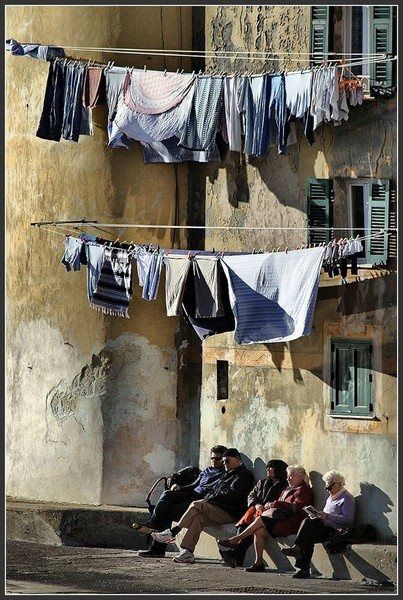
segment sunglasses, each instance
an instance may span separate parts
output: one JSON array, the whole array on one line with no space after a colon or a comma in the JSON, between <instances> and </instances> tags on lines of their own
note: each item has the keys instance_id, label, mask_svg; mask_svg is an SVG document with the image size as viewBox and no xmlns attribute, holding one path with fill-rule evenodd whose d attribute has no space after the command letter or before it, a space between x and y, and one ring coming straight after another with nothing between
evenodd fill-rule
<instances>
[{"instance_id":1,"label":"sunglasses","mask_svg":"<svg viewBox=\"0 0 403 600\"><path fill-rule=\"evenodd\" d=\"M211 456L211 460L217 461L221 460L222 457L220 456Z\"/></svg>"}]
</instances>

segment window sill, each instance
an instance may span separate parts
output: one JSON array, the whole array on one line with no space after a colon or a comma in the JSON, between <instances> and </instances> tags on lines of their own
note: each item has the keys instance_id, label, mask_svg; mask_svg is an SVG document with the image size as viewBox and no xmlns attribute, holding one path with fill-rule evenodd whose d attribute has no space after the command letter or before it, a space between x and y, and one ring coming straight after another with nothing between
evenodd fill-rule
<instances>
[{"instance_id":1,"label":"window sill","mask_svg":"<svg viewBox=\"0 0 403 600\"><path fill-rule=\"evenodd\" d=\"M379 417L367 415L344 415L328 414L327 416L333 419L333 418L338 419L358 420L373 421L380 421Z\"/></svg>"}]
</instances>

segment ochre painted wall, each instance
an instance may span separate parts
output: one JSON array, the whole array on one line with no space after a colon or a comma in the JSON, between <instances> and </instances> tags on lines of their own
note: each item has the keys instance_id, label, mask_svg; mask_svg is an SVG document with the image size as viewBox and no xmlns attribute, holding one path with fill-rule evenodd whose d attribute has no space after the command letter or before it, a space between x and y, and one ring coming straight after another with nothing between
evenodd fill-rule
<instances>
[{"instance_id":1,"label":"ochre painted wall","mask_svg":"<svg viewBox=\"0 0 403 600\"><path fill-rule=\"evenodd\" d=\"M29 227L31 221L87 218L102 222L173 223L177 205L180 223L186 217L186 165L144 165L139 144L133 152L106 147L106 109L102 107L93 110L94 136L80 138L79 143L46 141L35 137L42 106L49 64L26 57L6 56L7 96L7 305L8 369L7 440L7 494L12 497L76 503L142 505L148 488L158 476L174 470L177 445L177 351L174 343L179 319L166 317L163 284L156 302L142 301L136 273L129 319L104 316L90 308L86 296L86 271L67 273L60 261L63 251L63 236ZM8 6L7 11L6 35L22 41L74 46L160 48L190 48L191 33L191 9L186 7ZM191 68L185 59L104 54L87 54L67 50L68 55L136 66L163 69ZM122 239L172 246L172 233L165 230L115 230L111 234Z\"/></svg>"},{"instance_id":2,"label":"ochre painted wall","mask_svg":"<svg viewBox=\"0 0 403 600\"><path fill-rule=\"evenodd\" d=\"M325 495L320 477L328 469L337 469L345 474L348 488L358 497L358 514L360 519L374 524L383 538L391 539L396 531L396 274L391 271L360 271L360 277L349 277L348 285L340 285L340 277L331 281L322 276L312 335L289 343L240 346L235 343L232 333L214 336L203 342L203 371L201 401L201 457L207 457L210 445L217 442L238 447L256 474L262 476L264 463L271 457L305 465L315 487L317 504L322 508ZM299 129L298 142L290 147L286 156L279 156L275 148L270 149L268 157L246 159L231 151L222 164L199 167L194 188L205 186L205 220L207 225L290 227L306 227L306 181L308 177L333 178L335 189L334 211L338 226L346 226L346 178L375 178L396 179L396 104L394 100L366 100L363 105L351 108L349 121L337 127L329 124L316 129L316 142L311 148ZM206 8L206 47L210 50L273 50L279 52L307 52L309 48L309 7L221 7ZM334 419L329 416L330 383L330 337L373 340L373 398L377 420ZM206 247L222 250L289 248L306 243L306 231L282 231L271 232L210 232L206 237ZM217 401L216 360L229 360L229 397L227 401ZM249 67L238 58L237 69L253 71L265 66L260 60L252 61ZM297 69L305 64L280 61L279 68ZM232 67L222 59L209 65L230 71Z\"/></svg>"}]
</instances>

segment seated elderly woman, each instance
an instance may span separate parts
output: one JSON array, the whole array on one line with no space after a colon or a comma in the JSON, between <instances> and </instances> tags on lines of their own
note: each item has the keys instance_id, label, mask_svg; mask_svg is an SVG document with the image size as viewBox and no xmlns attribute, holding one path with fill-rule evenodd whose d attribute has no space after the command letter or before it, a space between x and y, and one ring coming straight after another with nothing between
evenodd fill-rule
<instances>
[{"instance_id":1,"label":"seated elderly woman","mask_svg":"<svg viewBox=\"0 0 403 600\"><path fill-rule=\"evenodd\" d=\"M296 533L306 514L302 509L306 506L313 503L313 492L308 483L308 476L303 466L293 465L287 468L287 476L288 486L277 499L265 505L265 509L261 515L241 533L226 540L219 540L219 545L230 548L235 546L243 540L253 534L254 538L255 560L254 564L245 570L252 572L261 572L265 570L265 565L263 561L263 550L269 534L273 537L281 537Z\"/></svg>"},{"instance_id":2,"label":"seated elderly woman","mask_svg":"<svg viewBox=\"0 0 403 600\"><path fill-rule=\"evenodd\" d=\"M269 503L279 498L281 494L287 486L287 465L283 460L273 459L266 464L266 477L258 480L258 481L248 496L248 508L246 512L236 524L238 534L245 530L256 518L260 517L264 510L269 508ZM242 566L247 550L253 542L253 536L251 535L242 540L237 546L225 550L220 548L220 553L225 563L233 568L237 566Z\"/></svg>"},{"instance_id":3,"label":"seated elderly woman","mask_svg":"<svg viewBox=\"0 0 403 600\"><path fill-rule=\"evenodd\" d=\"M296 557L296 567L300 569L292 576L295 578L310 578L310 564L314 549L314 544L319 542L330 541L335 533L339 530L349 527L352 523L354 518L355 500L352 494L345 489L345 480L342 474L336 471L329 471L324 474L322 478L325 483L325 488L329 494L323 510L309 516L303 521L300 527L293 547L282 549L283 554Z\"/></svg>"}]
</instances>

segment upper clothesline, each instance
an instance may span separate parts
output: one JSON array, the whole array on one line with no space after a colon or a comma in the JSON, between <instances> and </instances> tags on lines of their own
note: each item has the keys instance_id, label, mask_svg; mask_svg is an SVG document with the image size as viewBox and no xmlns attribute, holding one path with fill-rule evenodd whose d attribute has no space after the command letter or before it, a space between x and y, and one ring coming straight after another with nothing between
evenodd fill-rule
<instances>
[{"instance_id":1,"label":"upper clothesline","mask_svg":"<svg viewBox=\"0 0 403 600\"><path fill-rule=\"evenodd\" d=\"M30 46L28 51L20 44L12 40L17 46L15 53L46 57L50 62L43 109L37 136L49 140L58 141L62 138L78 142L80 135L92 135L91 109L100 104L108 104L108 146L132 149L136 140L140 142L145 163L194 161L201 162L221 161L228 149L252 156L263 156L275 145L279 154L285 154L288 147L297 141L295 124L300 123L309 144L314 144L314 130L322 123L332 122L336 125L348 119L349 107L362 103L364 94L361 81L353 75L345 77L346 65L340 67L331 65L288 73L222 76L137 69L107 65L96 65L78 60L64 58L64 49L52 47Z\"/></svg>"},{"instance_id":2,"label":"upper clothesline","mask_svg":"<svg viewBox=\"0 0 403 600\"><path fill-rule=\"evenodd\" d=\"M360 238L341 241L337 244L282 252L260 253L195 251L164 249L149 245L136 245L131 249L108 246L108 241L83 233L79 237L67 236L62 261L68 271L78 271L84 263L87 267L87 294L91 307L110 315L129 316L129 302L132 297L132 258L136 259L139 284L142 288L142 298L151 301L157 298L162 270L165 267L165 295L167 316L176 316L182 313L201 339L227 331L235 331L235 341L241 344L283 342L294 340L311 332L321 267L331 276L341 273L344 279L347 274L347 256L351 262L351 272L357 271L357 254L363 250Z\"/></svg>"}]
</instances>

